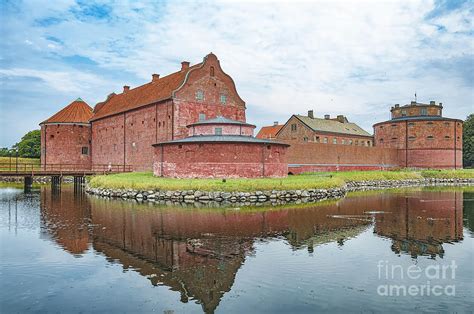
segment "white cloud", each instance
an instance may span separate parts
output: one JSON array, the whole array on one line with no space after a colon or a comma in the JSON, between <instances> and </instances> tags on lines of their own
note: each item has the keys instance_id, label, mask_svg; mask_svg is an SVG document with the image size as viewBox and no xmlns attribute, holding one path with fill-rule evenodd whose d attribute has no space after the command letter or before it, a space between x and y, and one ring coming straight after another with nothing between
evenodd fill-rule
<instances>
[{"instance_id":1,"label":"white cloud","mask_svg":"<svg viewBox=\"0 0 474 314\"><path fill-rule=\"evenodd\" d=\"M29 3L21 11L21 19L16 16L6 23L14 33L7 42L23 43L25 57L17 60L32 60L20 65L10 64L1 70L4 75L31 76L41 79L52 89L64 93L88 90L93 100L102 100L110 92L124 84L139 84L149 80L151 73L167 74L179 70L181 59L197 63L211 50L219 57L224 70L233 77L250 113L266 113L262 115L248 115L249 121L267 125L277 119L281 121L293 113L303 113L310 109L315 109L317 114L345 114L369 130L372 124L387 117L390 103L408 103L416 90L421 101L435 100L445 102L445 114L461 118L471 112L473 104L472 79L468 76L466 85L466 70L455 64L460 59L473 61L474 43L472 33L473 5L467 1L464 7L427 18L436 7L432 1L409 1L335 1L269 2L186 2L172 1L162 4L124 1L109 6L112 10L111 15L104 19L78 19L71 9L77 9L77 4L71 1L55 5ZM97 62L95 72L72 71L67 67L46 68L51 64L51 57L76 55L85 57ZM34 21L60 17L61 22L45 27L37 26ZM121 81L104 77L104 73L117 73ZM47 41L48 35L57 38L58 42ZM132 74L123 79L125 73Z\"/></svg>"},{"instance_id":2,"label":"white cloud","mask_svg":"<svg viewBox=\"0 0 474 314\"><path fill-rule=\"evenodd\" d=\"M72 72L50 71L19 68L15 68L11 69L0 69L0 74L9 77L21 77L41 79L48 87L60 92L79 92L98 85L104 85L105 81L99 77L93 74L78 72L79 71Z\"/></svg>"}]
</instances>

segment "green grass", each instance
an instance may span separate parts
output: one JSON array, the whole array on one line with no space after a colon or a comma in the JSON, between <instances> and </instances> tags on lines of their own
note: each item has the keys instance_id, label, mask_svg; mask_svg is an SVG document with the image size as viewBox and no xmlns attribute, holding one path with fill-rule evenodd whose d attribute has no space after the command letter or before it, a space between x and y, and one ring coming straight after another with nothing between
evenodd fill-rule
<instances>
[{"instance_id":1,"label":"green grass","mask_svg":"<svg viewBox=\"0 0 474 314\"><path fill-rule=\"evenodd\" d=\"M0 157L0 176L2 171L8 171L15 170L16 168L16 164L18 161L18 168L19 170L26 169L30 170L31 169L39 169L40 167L40 159L38 158L25 158L19 157L18 160L14 157L4 157Z\"/></svg>"},{"instance_id":2,"label":"green grass","mask_svg":"<svg viewBox=\"0 0 474 314\"><path fill-rule=\"evenodd\" d=\"M403 170L401 171L364 171L342 172L330 172L312 173L290 176L286 178L268 178L246 179L227 179L225 183L220 179L184 179L164 178L154 177L151 172L140 172L95 176L89 179L90 186L98 188L126 189L149 190L191 190L214 191L239 191L276 190L317 189L323 189L341 187L347 182L355 181L394 180L419 179L426 178L474 178L474 170L455 170L411 171Z\"/></svg>"},{"instance_id":3,"label":"green grass","mask_svg":"<svg viewBox=\"0 0 474 314\"><path fill-rule=\"evenodd\" d=\"M38 158L27 158L19 157L18 159L18 163L21 164L35 164L39 165L40 163L40 159ZM10 157L0 157L0 163L4 164L5 163L10 163ZM11 161L13 165L14 164L16 163L16 157L11 157Z\"/></svg>"}]
</instances>

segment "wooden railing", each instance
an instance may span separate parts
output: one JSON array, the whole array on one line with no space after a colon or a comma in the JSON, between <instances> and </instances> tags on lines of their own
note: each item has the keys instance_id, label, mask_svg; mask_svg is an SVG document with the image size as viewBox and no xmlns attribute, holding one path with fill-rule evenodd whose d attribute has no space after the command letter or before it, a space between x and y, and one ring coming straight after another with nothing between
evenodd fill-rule
<instances>
[{"instance_id":1,"label":"wooden railing","mask_svg":"<svg viewBox=\"0 0 474 314\"><path fill-rule=\"evenodd\" d=\"M42 173L105 173L130 172L134 169L131 165L115 164L96 164L91 166L80 164L49 164L27 163L16 163L13 159L12 162L6 163L0 163L0 175L3 173Z\"/></svg>"}]
</instances>

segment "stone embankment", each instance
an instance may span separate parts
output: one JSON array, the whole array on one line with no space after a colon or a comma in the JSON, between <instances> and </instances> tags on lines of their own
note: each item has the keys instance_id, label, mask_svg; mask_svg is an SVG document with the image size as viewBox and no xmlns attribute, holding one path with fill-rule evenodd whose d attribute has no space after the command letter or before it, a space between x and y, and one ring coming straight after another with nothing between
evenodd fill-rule
<instances>
[{"instance_id":1,"label":"stone embankment","mask_svg":"<svg viewBox=\"0 0 474 314\"><path fill-rule=\"evenodd\" d=\"M250 192L242 192L204 191L193 190L175 191L151 190L146 191L129 189L114 189L86 187L86 192L93 195L110 198L133 199L139 201L161 202L165 201L191 203L197 202L200 203L227 203L252 204L270 202L273 204L280 204L297 201L302 202L309 202L327 199L334 199L342 197L348 192L354 191L404 187L415 186L451 186L470 185L474 184L474 179L422 179L420 180L397 180L375 181L348 182L344 187L327 189L287 190L258 191Z\"/></svg>"}]
</instances>

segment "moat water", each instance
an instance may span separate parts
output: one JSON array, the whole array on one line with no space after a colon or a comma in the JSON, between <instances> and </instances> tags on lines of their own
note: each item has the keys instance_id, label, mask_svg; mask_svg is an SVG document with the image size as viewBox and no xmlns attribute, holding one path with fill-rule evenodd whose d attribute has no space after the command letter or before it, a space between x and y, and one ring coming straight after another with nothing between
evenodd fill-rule
<instances>
[{"instance_id":1,"label":"moat water","mask_svg":"<svg viewBox=\"0 0 474 314\"><path fill-rule=\"evenodd\" d=\"M65 185L60 192L46 186L28 192L15 188L0 188L0 313L35 312L71 312L132 313L147 312L170 313L294 313L324 311L339 312L472 311L474 305L474 188L418 188L353 193L341 200L279 207L225 208L200 209L158 206L92 197Z\"/></svg>"}]
</instances>

